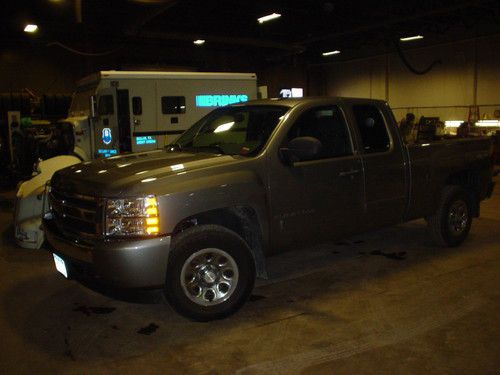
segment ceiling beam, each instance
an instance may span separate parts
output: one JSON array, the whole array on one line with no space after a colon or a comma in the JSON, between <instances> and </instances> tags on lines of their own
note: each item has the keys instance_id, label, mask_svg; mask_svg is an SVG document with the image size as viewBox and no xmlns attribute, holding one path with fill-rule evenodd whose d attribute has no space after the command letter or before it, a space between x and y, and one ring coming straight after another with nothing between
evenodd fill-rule
<instances>
[{"instance_id":1,"label":"ceiling beam","mask_svg":"<svg viewBox=\"0 0 500 375\"><path fill-rule=\"evenodd\" d=\"M236 37L216 35L189 34L182 32L173 32L151 31L144 31L140 33L140 37L147 38L168 40L189 41L191 42L197 39L203 39L207 41L207 43L217 43L222 44L241 45L262 48L267 48L291 51L297 53L303 52L305 48L298 44L292 44L260 39L244 37Z\"/></svg>"}]
</instances>

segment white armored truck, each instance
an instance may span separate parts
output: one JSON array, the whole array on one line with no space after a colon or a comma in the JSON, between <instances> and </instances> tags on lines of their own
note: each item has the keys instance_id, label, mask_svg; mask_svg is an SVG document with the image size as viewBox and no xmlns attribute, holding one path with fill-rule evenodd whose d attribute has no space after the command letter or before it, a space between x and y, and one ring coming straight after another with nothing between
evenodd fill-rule
<instances>
[{"instance_id":1,"label":"white armored truck","mask_svg":"<svg viewBox=\"0 0 500 375\"><path fill-rule=\"evenodd\" d=\"M148 72L132 71L102 71L86 77L77 82L77 90L74 94L68 118L58 121L62 123L69 123L74 131L74 156L56 157L49 167L39 168L35 185L33 179L21 184L17 194L16 214L14 219L17 245L28 248L39 248L43 241L43 234L39 225L44 201L40 193L55 171L81 161L89 161L95 158L107 157L128 152L140 152L163 148L214 108L257 99L257 82L255 73Z\"/></svg>"}]
</instances>

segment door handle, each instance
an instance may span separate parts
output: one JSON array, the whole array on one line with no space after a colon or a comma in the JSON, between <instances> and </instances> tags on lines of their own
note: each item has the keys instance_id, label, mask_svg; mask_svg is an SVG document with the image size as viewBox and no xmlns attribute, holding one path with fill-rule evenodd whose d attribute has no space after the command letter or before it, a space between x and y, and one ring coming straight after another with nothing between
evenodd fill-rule
<instances>
[{"instance_id":1,"label":"door handle","mask_svg":"<svg viewBox=\"0 0 500 375\"><path fill-rule=\"evenodd\" d=\"M337 175L340 177L345 177L352 176L359 173L359 170L357 169L353 169L346 171L342 171Z\"/></svg>"}]
</instances>

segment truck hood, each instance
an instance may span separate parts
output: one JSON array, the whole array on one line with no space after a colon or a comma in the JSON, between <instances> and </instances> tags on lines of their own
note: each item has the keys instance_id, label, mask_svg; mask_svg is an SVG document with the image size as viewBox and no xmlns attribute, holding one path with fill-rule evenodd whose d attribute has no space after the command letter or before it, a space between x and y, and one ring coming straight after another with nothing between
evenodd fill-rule
<instances>
[{"instance_id":1,"label":"truck hood","mask_svg":"<svg viewBox=\"0 0 500 375\"><path fill-rule=\"evenodd\" d=\"M149 193L154 181L170 176L229 163L238 159L234 156L205 153L170 152L160 150L150 152L122 155L78 164L61 170L55 173L51 181L51 185L56 190L94 196L125 196L133 190L135 195L141 189L145 195Z\"/></svg>"}]
</instances>

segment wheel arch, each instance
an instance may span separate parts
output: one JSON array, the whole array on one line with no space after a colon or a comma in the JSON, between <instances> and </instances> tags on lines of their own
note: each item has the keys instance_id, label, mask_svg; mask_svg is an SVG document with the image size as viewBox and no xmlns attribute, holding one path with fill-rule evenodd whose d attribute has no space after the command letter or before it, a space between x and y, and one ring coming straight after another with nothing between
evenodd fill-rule
<instances>
[{"instance_id":1,"label":"wheel arch","mask_svg":"<svg viewBox=\"0 0 500 375\"><path fill-rule=\"evenodd\" d=\"M263 278L267 278L267 274L265 258L265 243L261 223L256 210L250 206L243 205L243 206L224 207L210 210L194 214L179 221L175 226L172 235L175 242L175 237L190 227L209 224L218 225L233 231L241 237L248 245L251 251L255 264L257 277Z\"/></svg>"},{"instance_id":2,"label":"wheel arch","mask_svg":"<svg viewBox=\"0 0 500 375\"><path fill-rule=\"evenodd\" d=\"M452 174L447 177L445 181L445 186L459 186L463 188L466 192L470 200L472 212L472 217L479 217L480 211L481 182L481 176L479 171L469 170L463 170Z\"/></svg>"}]
</instances>

